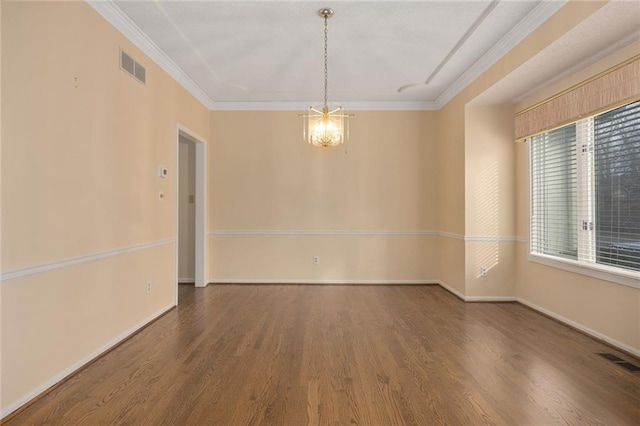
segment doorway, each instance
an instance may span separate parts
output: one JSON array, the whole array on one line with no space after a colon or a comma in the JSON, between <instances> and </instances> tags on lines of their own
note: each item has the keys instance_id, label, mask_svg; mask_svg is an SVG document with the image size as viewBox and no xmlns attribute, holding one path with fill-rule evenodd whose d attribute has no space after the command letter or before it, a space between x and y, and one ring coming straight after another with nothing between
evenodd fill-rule
<instances>
[{"instance_id":1,"label":"doorway","mask_svg":"<svg viewBox=\"0 0 640 426\"><path fill-rule=\"evenodd\" d=\"M205 227L206 185L205 172L206 168L205 157L205 141L182 126L178 126L176 153L177 158L176 189L176 227L177 231L176 254L176 305L178 301L178 284L193 284L197 287L205 287L207 283L205 279L205 248L206 234Z\"/></svg>"}]
</instances>

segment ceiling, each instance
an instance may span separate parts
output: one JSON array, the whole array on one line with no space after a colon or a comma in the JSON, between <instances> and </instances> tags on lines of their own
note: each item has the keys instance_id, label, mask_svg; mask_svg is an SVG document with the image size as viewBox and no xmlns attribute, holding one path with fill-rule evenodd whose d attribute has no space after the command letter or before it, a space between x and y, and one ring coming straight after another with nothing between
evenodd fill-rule
<instances>
[{"instance_id":1,"label":"ceiling","mask_svg":"<svg viewBox=\"0 0 640 426\"><path fill-rule=\"evenodd\" d=\"M438 109L564 5L566 1L475 0L471 1L112 1L89 3L194 95L211 109L301 109L312 103L321 103L323 96L323 20L316 14L321 7L331 7L336 13L328 22L329 64L329 99L352 109Z\"/></svg>"}]
</instances>

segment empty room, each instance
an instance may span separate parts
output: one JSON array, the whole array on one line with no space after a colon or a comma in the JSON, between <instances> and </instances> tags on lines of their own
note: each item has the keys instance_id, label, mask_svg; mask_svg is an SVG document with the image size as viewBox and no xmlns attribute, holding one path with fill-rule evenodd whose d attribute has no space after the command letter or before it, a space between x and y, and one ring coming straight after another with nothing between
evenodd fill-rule
<instances>
[{"instance_id":1,"label":"empty room","mask_svg":"<svg viewBox=\"0 0 640 426\"><path fill-rule=\"evenodd\" d=\"M1 1L1 144L0 423L8 425L436 425L640 424L640 1L579 1L475 0L463 1Z\"/></svg>"}]
</instances>

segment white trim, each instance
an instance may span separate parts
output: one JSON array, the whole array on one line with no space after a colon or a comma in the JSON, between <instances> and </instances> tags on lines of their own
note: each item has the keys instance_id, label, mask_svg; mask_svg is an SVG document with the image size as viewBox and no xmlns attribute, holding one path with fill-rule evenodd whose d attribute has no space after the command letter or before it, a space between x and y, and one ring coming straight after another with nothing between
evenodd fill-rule
<instances>
[{"instance_id":1,"label":"white trim","mask_svg":"<svg viewBox=\"0 0 640 426\"><path fill-rule=\"evenodd\" d=\"M6 281L26 276L41 273L85 263L134 252L169 244L175 243L175 238L162 240L126 247L92 254L74 257L47 263L20 268L11 270L4 272L0 275L0 281Z\"/></svg>"},{"instance_id":2,"label":"white trim","mask_svg":"<svg viewBox=\"0 0 640 426\"><path fill-rule=\"evenodd\" d=\"M195 189L196 195L195 210L195 233L196 237L195 262L195 285L199 287L206 287L205 270L206 266L206 243L207 239L206 232L207 227L206 224L208 199L207 194L207 144L205 140L201 140L195 147L195 169Z\"/></svg>"},{"instance_id":3,"label":"white trim","mask_svg":"<svg viewBox=\"0 0 640 426\"><path fill-rule=\"evenodd\" d=\"M217 236L436 236L440 233L436 231L411 231L373 230L210 230L207 234Z\"/></svg>"},{"instance_id":4,"label":"white trim","mask_svg":"<svg viewBox=\"0 0 640 426\"><path fill-rule=\"evenodd\" d=\"M622 269L599 264L591 264L539 254L529 253L527 259L529 261L547 266L560 269L571 272L584 275L598 279L635 288L640 289L640 272L626 271Z\"/></svg>"},{"instance_id":5,"label":"white trim","mask_svg":"<svg viewBox=\"0 0 640 426\"><path fill-rule=\"evenodd\" d=\"M559 10L569 1L565 0L555 0L553 1L542 1L518 23L489 50L451 84L439 95L435 102L438 110L446 104L510 51L518 44Z\"/></svg>"},{"instance_id":6,"label":"white trim","mask_svg":"<svg viewBox=\"0 0 640 426\"><path fill-rule=\"evenodd\" d=\"M214 236L438 236L460 240L467 242L513 242L518 241L518 237L514 236L465 236L453 233L428 230L409 230L405 231L399 230L210 230L208 234Z\"/></svg>"},{"instance_id":7,"label":"white trim","mask_svg":"<svg viewBox=\"0 0 640 426\"><path fill-rule=\"evenodd\" d=\"M317 280L313 279L277 279L249 278L239 279L235 278L225 279L223 278L209 279L209 284L306 284L332 284L355 285L434 285L439 284L439 280L369 280L321 279Z\"/></svg>"},{"instance_id":8,"label":"white trim","mask_svg":"<svg viewBox=\"0 0 640 426\"><path fill-rule=\"evenodd\" d=\"M464 235L448 232L441 231L437 233L440 237L456 239L456 240L460 240L464 241Z\"/></svg>"},{"instance_id":9,"label":"white trim","mask_svg":"<svg viewBox=\"0 0 640 426\"><path fill-rule=\"evenodd\" d=\"M311 279L278 279L248 278L239 279L235 278L225 279L223 278L209 279L209 284L300 284L307 285L324 284L333 285L337 284L350 285L439 285L465 302L516 302L517 298L513 296L466 296L459 292L442 281L433 279L423 280L349 280L340 279L338 280L326 279L317 280Z\"/></svg>"},{"instance_id":10,"label":"white trim","mask_svg":"<svg viewBox=\"0 0 640 426\"><path fill-rule=\"evenodd\" d=\"M303 111L309 108L309 105L317 104L317 101L309 100L311 101L255 101L233 102L215 101L211 102L210 107L211 111ZM435 101L344 101L336 100L335 103L341 105L346 111L434 111L439 108Z\"/></svg>"},{"instance_id":11,"label":"white trim","mask_svg":"<svg viewBox=\"0 0 640 426\"><path fill-rule=\"evenodd\" d=\"M523 243L528 243L529 241L530 240L526 237L516 236L518 237L515 237L516 242Z\"/></svg>"},{"instance_id":12,"label":"white trim","mask_svg":"<svg viewBox=\"0 0 640 426\"><path fill-rule=\"evenodd\" d=\"M116 4L113 0L85 0L85 2L97 12L101 16L118 30L129 40L192 95L211 110L212 101L204 91L179 67L140 29Z\"/></svg>"},{"instance_id":13,"label":"white trim","mask_svg":"<svg viewBox=\"0 0 640 426\"><path fill-rule=\"evenodd\" d=\"M618 341L604 334L591 329L581 324L560 315L554 312L534 304L525 299L518 297L488 296L465 296L442 281L438 281L439 285L465 302L515 302L520 303L538 312L546 315L564 324L572 327L590 336L603 341L611 345L634 355L640 357L640 349L628 345Z\"/></svg>"},{"instance_id":14,"label":"white trim","mask_svg":"<svg viewBox=\"0 0 640 426\"><path fill-rule=\"evenodd\" d=\"M536 305L525 299L521 298L517 298L518 302L529 307L530 308L546 315L587 334L595 338L603 341L615 347L617 347L636 356L640 357L640 349L627 345L601 333L591 329L581 324L560 315L554 312Z\"/></svg>"},{"instance_id":15,"label":"white trim","mask_svg":"<svg viewBox=\"0 0 640 426\"><path fill-rule=\"evenodd\" d=\"M464 301L467 302L517 302L517 298L514 296L465 296Z\"/></svg>"},{"instance_id":16,"label":"white trim","mask_svg":"<svg viewBox=\"0 0 640 426\"><path fill-rule=\"evenodd\" d=\"M193 278L178 278L177 282L180 284L188 284L195 283L195 277Z\"/></svg>"},{"instance_id":17,"label":"white trim","mask_svg":"<svg viewBox=\"0 0 640 426\"><path fill-rule=\"evenodd\" d=\"M465 301L465 297L464 294L458 291L444 282L445 281L438 280L437 283L443 288L451 293L456 296L463 301Z\"/></svg>"},{"instance_id":18,"label":"white trim","mask_svg":"<svg viewBox=\"0 0 640 426\"><path fill-rule=\"evenodd\" d=\"M440 280L436 282L444 289L456 296L460 299L465 302L517 302L517 298L514 296L467 296Z\"/></svg>"},{"instance_id":19,"label":"white trim","mask_svg":"<svg viewBox=\"0 0 640 426\"><path fill-rule=\"evenodd\" d=\"M605 335L530 302L525 299L513 296L466 296L441 280L316 280L302 279L298 280L284 279L217 279L208 281L212 284L334 284L367 285L377 284L384 285L405 285L409 284L418 285L428 285L437 284L457 297L464 302L516 302L527 306L534 310L549 316L565 324L575 328L589 335L637 356L640 356L640 349L632 347L609 337Z\"/></svg>"},{"instance_id":20,"label":"white trim","mask_svg":"<svg viewBox=\"0 0 640 426\"><path fill-rule=\"evenodd\" d=\"M77 362L62 371L4 408L0 413L0 419L5 417L44 392L65 378L73 374L90 362L100 356L131 336L143 327L167 312L176 305L170 304L148 317L131 328L122 333L104 345Z\"/></svg>"},{"instance_id":21,"label":"white trim","mask_svg":"<svg viewBox=\"0 0 640 426\"><path fill-rule=\"evenodd\" d=\"M465 236L464 239L465 242L515 242L518 237L512 236Z\"/></svg>"}]
</instances>

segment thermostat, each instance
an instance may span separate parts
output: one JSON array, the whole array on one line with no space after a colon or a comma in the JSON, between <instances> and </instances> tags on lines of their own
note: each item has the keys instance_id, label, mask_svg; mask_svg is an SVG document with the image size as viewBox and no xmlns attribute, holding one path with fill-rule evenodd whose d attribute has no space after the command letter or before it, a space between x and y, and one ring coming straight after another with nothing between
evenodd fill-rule
<instances>
[{"instance_id":1,"label":"thermostat","mask_svg":"<svg viewBox=\"0 0 640 426\"><path fill-rule=\"evenodd\" d=\"M166 178L168 176L168 172L167 168L161 167L159 167L159 176L163 178Z\"/></svg>"}]
</instances>

